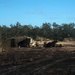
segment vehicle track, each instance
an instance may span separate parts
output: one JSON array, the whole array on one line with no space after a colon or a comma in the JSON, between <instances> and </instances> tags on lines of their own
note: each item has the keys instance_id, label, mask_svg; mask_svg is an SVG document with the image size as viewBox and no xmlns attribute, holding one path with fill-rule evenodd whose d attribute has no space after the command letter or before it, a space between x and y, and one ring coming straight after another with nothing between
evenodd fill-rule
<instances>
[{"instance_id":1,"label":"vehicle track","mask_svg":"<svg viewBox=\"0 0 75 75\"><path fill-rule=\"evenodd\" d=\"M36 61L30 62L26 63L28 64L18 65L14 65L7 68L3 69L0 71L0 75L35 75L39 74L52 66L55 66L53 65L60 63L58 62L62 62L68 59L71 59L73 57L67 57L63 58L65 57L61 58L61 57L57 59L55 59L51 57L45 57L40 59L38 56L38 58L36 57L33 59ZM38 60L37 61L37 59L38 59Z\"/></svg>"},{"instance_id":2,"label":"vehicle track","mask_svg":"<svg viewBox=\"0 0 75 75\"><path fill-rule=\"evenodd\" d=\"M0 75L14 75L15 73L18 73L17 75L19 74L21 74L21 75L36 75L42 72L42 71L44 71L50 67L55 65L55 64L58 64L59 62L62 62L68 59L70 59L70 58L62 58L62 59L58 59L53 61L53 62L52 59L47 58L43 60L40 60L35 62L36 63L26 64L26 65L18 65L18 66L14 66L4 70L6 70L0 71ZM19 72L21 72L19 73ZM52 62L51 61L52 61ZM44 62L44 63L43 63Z\"/></svg>"}]
</instances>

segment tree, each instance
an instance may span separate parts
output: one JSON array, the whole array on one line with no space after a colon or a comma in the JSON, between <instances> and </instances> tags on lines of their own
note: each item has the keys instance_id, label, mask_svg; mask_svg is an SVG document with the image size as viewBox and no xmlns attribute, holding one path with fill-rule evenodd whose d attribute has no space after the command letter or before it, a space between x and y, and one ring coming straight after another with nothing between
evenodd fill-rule
<instances>
[{"instance_id":1,"label":"tree","mask_svg":"<svg viewBox=\"0 0 75 75\"><path fill-rule=\"evenodd\" d=\"M69 23L71 24L61 24L63 25L62 28L62 33L64 38L73 37L74 35L74 28L75 24Z\"/></svg>"},{"instance_id":2,"label":"tree","mask_svg":"<svg viewBox=\"0 0 75 75\"><path fill-rule=\"evenodd\" d=\"M24 35L36 38L38 36L48 38L58 39L62 37L62 38L66 38L70 37L75 38L75 24L73 23L65 24L67 23L60 25L54 22L53 24L47 23L46 22L41 25L43 26L37 27L39 26L34 26L34 27L31 25L21 25L18 21L15 25L11 24L10 27L8 27L5 25L0 26L0 38L8 38L18 36L23 36Z\"/></svg>"},{"instance_id":3,"label":"tree","mask_svg":"<svg viewBox=\"0 0 75 75\"><path fill-rule=\"evenodd\" d=\"M51 38L52 33L51 24L49 23L43 23L43 24L41 28L41 36L48 38Z\"/></svg>"},{"instance_id":4,"label":"tree","mask_svg":"<svg viewBox=\"0 0 75 75\"><path fill-rule=\"evenodd\" d=\"M55 40L59 39L60 35L59 34L61 31L61 27L57 24L54 22L53 25L53 39Z\"/></svg>"},{"instance_id":5,"label":"tree","mask_svg":"<svg viewBox=\"0 0 75 75\"><path fill-rule=\"evenodd\" d=\"M30 33L31 33L31 37L32 35L34 39L38 36L40 36L40 28L37 26L35 26Z\"/></svg>"}]
</instances>

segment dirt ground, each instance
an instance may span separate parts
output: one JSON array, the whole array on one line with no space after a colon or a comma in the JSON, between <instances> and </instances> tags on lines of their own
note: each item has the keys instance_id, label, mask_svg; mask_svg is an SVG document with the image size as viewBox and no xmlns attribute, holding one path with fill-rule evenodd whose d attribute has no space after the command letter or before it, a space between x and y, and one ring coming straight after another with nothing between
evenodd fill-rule
<instances>
[{"instance_id":1,"label":"dirt ground","mask_svg":"<svg viewBox=\"0 0 75 75\"><path fill-rule=\"evenodd\" d=\"M70 75L75 75L75 73L73 74L73 72L72 71L75 70L75 51L74 53L75 49L75 42L73 41L66 41L62 42L58 42L57 44L61 44L64 46L62 47L57 47L47 48L41 47L25 48L11 48L9 52L4 52L4 54L0 52L1 53L0 60L1 60L0 63L1 63L0 66L0 75ZM70 72L71 71L71 74ZM42 74L41 73L42 71Z\"/></svg>"}]
</instances>

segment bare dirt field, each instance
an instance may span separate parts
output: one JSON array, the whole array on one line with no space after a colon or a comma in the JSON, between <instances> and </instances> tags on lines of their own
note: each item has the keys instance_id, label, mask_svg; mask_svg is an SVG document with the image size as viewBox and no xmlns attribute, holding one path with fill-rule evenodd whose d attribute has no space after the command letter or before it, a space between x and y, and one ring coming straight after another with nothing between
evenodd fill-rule
<instances>
[{"instance_id":1,"label":"bare dirt field","mask_svg":"<svg viewBox=\"0 0 75 75\"><path fill-rule=\"evenodd\" d=\"M46 48L42 47L44 48L40 47L26 48L12 48L9 50L4 52L0 52L0 75L75 75L75 42L58 42L58 44L63 44L63 47L58 47Z\"/></svg>"}]
</instances>

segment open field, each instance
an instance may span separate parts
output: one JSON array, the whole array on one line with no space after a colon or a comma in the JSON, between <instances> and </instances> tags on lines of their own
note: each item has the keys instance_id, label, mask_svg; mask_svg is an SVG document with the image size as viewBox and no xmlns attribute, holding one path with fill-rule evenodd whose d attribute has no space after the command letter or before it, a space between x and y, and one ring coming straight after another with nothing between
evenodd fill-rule
<instances>
[{"instance_id":1,"label":"open field","mask_svg":"<svg viewBox=\"0 0 75 75\"><path fill-rule=\"evenodd\" d=\"M41 47L25 48L11 48L7 51L3 52L0 52L0 75L75 75L75 42L59 42L56 44L63 44L63 47L57 47L47 48Z\"/></svg>"},{"instance_id":2,"label":"open field","mask_svg":"<svg viewBox=\"0 0 75 75\"><path fill-rule=\"evenodd\" d=\"M63 47L59 48L61 47L46 48L14 48L16 49L12 48L11 51L7 52L1 52L0 55L0 75L70 75L68 74L73 75L75 75L75 54L74 50L75 52L75 47L70 47L66 46L68 47Z\"/></svg>"}]
</instances>

